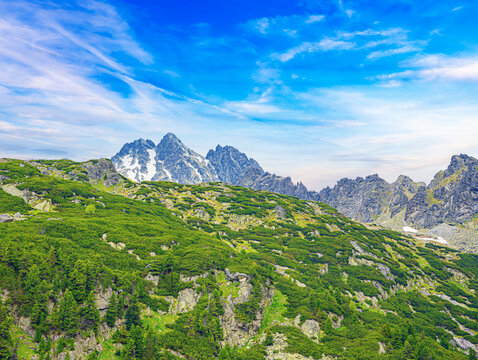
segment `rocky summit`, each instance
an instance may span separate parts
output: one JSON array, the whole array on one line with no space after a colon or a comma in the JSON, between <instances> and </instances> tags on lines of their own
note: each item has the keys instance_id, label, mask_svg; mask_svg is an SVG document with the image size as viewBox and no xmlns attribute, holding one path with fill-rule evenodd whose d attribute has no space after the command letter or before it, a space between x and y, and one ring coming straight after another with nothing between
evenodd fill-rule
<instances>
[{"instance_id":1,"label":"rocky summit","mask_svg":"<svg viewBox=\"0 0 478 360\"><path fill-rule=\"evenodd\" d=\"M243 153L231 146L225 146L217 145L215 150L209 150L206 157L215 168L220 181L232 184L238 184L246 172L250 169L254 169L261 174L264 172L259 164L253 158L248 158L246 154Z\"/></svg>"},{"instance_id":2,"label":"rocky summit","mask_svg":"<svg viewBox=\"0 0 478 360\"><path fill-rule=\"evenodd\" d=\"M156 168L155 155L156 157L155 144L150 140L145 140L141 138L130 143L125 144L117 154L110 159L119 173L134 181L140 181L151 180L156 173Z\"/></svg>"},{"instance_id":3,"label":"rocky summit","mask_svg":"<svg viewBox=\"0 0 478 360\"><path fill-rule=\"evenodd\" d=\"M118 172L131 180L136 181L167 180L187 184L194 184L204 182L217 181L219 180L214 167L203 157L186 146L172 133L168 133L162 139L156 147L152 140L139 139L124 145L120 151L115 155L111 159Z\"/></svg>"},{"instance_id":4,"label":"rocky summit","mask_svg":"<svg viewBox=\"0 0 478 360\"><path fill-rule=\"evenodd\" d=\"M166 180L186 184L198 184L203 182L220 181L234 185L243 186L258 190L266 190L298 197L302 199L316 200L318 196L317 192L310 191L301 183L294 184L290 177L284 177L269 173L264 171L257 161L229 145L223 146L217 145L215 149L210 149L205 158L184 145L174 134L168 132L156 147L151 140L139 139L124 145L120 151L111 159L119 173L134 181Z\"/></svg>"},{"instance_id":5,"label":"rocky summit","mask_svg":"<svg viewBox=\"0 0 478 360\"><path fill-rule=\"evenodd\" d=\"M186 184L195 184L205 182L218 181L218 177L214 168L209 161L183 144L174 134L168 133L162 139L155 149L156 153L155 159L156 163L156 173L151 180L166 180Z\"/></svg>"}]
</instances>

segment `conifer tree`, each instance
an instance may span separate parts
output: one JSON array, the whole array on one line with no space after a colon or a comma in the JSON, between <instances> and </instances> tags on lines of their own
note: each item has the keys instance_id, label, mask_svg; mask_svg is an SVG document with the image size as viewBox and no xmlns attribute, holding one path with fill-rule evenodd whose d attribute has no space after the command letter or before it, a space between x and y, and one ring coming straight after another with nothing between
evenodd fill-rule
<instances>
[{"instance_id":1,"label":"conifer tree","mask_svg":"<svg viewBox=\"0 0 478 360\"><path fill-rule=\"evenodd\" d=\"M65 331L68 335L73 336L78 332L79 323L78 314L78 306L76 301L72 293L67 289L64 294L63 299L60 301L58 313L58 324L60 328Z\"/></svg>"},{"instance_id":2,"label":"conifer tree","mask_svg":"<svg viewBox=\"0 0 478 360\"><path fill-rule=\"evenodd\" d=\"M80 313L83 323L88 327L93 329L95 333L98 331L100 320L100 314L95 302L95 295L93 291L91 291L87 299L83 308L81 308Z\"/></svg>"},{"instance_id":3,"label":"conifer tree","mask_svg":"<svg viewBox=\"0 0 478 360\"><path fill-rule=\"evenodd\" d=\"M126 321L126 328L128 331L131 329L132 325L138 325L141 323L140 314L140 310L136 299L134 298L133 298L127 310L125 315Z\"/></svg>"},{"instance_id":4,"label":"conifer tree","mask_svg":"<svg viewBox=\"0 0 478 360\"><path fill-rule=\"evenodd\" d=\"M115 293L113 293L110 299L105 318L106 322L107 323L109 327L113 327L115 324L116 319L118 311L118 306Z\"/></svg>"},{"instance_id":5,"label":"conifer tree","mask_svg":"<svg viewBox=\"0 0 478 360\"><path fill-rule=\"evenodd\" d=\"M12 324L12 320L8 313L7 307L0 301L0 359L9 359L11 354L12 338L11 340L10 329Z\"/></svg>"}]
</instances>

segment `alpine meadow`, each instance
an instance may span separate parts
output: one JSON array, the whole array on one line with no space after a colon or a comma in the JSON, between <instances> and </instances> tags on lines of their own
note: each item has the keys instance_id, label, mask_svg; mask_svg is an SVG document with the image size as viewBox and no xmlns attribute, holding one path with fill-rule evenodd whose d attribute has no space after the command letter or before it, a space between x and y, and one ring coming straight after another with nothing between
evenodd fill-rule
<instances>
[{"instance_id":1,"label":"alpine meadow","mask_svg":"<svg viewBox=\"0 0 478 360\"><path fill-rule=\"evenodd\" d=\"M381 0L182 0L0 0L0 360L478 360L478 2L471 0Z\"/></svg>"}]
</instances>

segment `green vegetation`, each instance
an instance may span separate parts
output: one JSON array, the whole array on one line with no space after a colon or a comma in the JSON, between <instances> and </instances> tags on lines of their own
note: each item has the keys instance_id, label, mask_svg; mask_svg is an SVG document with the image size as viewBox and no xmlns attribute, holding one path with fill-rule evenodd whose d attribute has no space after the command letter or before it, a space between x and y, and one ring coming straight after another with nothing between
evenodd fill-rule
<instances>
[{"instance_id":1,"label":"green vegetation","mask_svg":"<svg viewBox=\"0 0 478 360\"><path fill-rule=\"evenodd\" d=\"M101 343L102 351L83 353L81 357L94 359L264 359L267 352L300 354L315 359L328 355L342 359L465 359L471 356L450 342L454 336L478 345L478 318L478 256L470 254L461 254L445 247L419 244L412 239L393 231L371 230L345 217L326 205L266 192L260 192L219 183L192 186L163 182L134 183L124 180L117 185L105 187L104 179L91 184L82 165L67 160L27 162L9 160L0 162L1 184L32 192L38 198L52 200L52 209L48 212L33 210L21 199L0 190L1 213L22 213L26 219L0 225L0 358L54 358L61 354L72 358L76 346L90 338ZM21 317L29 320L31 328L17 320Z\"/></svg>"}]
</instances>

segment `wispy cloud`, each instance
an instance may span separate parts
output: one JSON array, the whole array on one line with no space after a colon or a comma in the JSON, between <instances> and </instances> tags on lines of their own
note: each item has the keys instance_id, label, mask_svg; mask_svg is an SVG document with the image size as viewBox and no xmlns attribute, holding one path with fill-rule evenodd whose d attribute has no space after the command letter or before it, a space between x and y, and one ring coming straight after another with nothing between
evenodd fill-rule
<instances>
[{"instance_id":1,"label":"wispy cloud","mask_svg":"<svg viewBox=\"0 0 478 360\"><path fill-rule=\"evenodd\" d=\"M252 19L242 25L246 30L259 33L265 35L275 35L286 34L294 36L301 30L305 27L309 27L314 24L324 21L325 16L321 14L313 14L309 15L294 15L270 17L265 17L256 19Z\"/></svg>"},{"instance_id":2,"label":"wispy cloud","mask_svg":"<svg viewBox=\"0 0 478 360\"><path fill-rule=\"evenodd\" d=\"M0 132L11 153L16 153L16 149L27 142L29 150L25 150L23 156L41 156L41 150L54 148L75 157L79 154L83 159L110 154L111 145L118 146L118 138L129 140L132 133L143 134L145 128L154 129L159 133L184 126L184 119L200 121L205 118L223 117L242 121L244 117L225 108L166 89L137 78L135 66L143 64L150 65L155 60L133 37L127 24L110 5L95 1L82 2L66 10L56 6L44 7L28 1L19 1L14 3L1 3L0 38L0 113L2 117ZM49 149L44 156L52 156Z\"/></svg>"},{"instance_id":3,"label":"wispy cloud","mask_svg":"<svg viewBox=\"0 0 478 360\"><path fill-rule=\"evenodd\" d=\"M378 79L386 82L390 81L411 80L433 81L437 80L457 82L478 82L478 55L469 55L458 57L446 56L442 54L427 55L416 57L413 59L403 62L402 67L408 68L406 70L389 74L378 76Z\"/></svg>"},{"instance_id":4,"label":"wispy cloud","mask_svg":"<svg viewBox=\"0 0 478 360\"><path fill-rule=\"evenodd\" d=\"M304 42L299 45L289 49L284 53L275 53L271 55L272 58L284 62L290 61L298 55L304 53L314 53L323 51L340 50L347 50L352 48L356 45L352 42L345 41L339 40L328 39L324 39L318 42Z\"/></svg>"}]
</instances>

